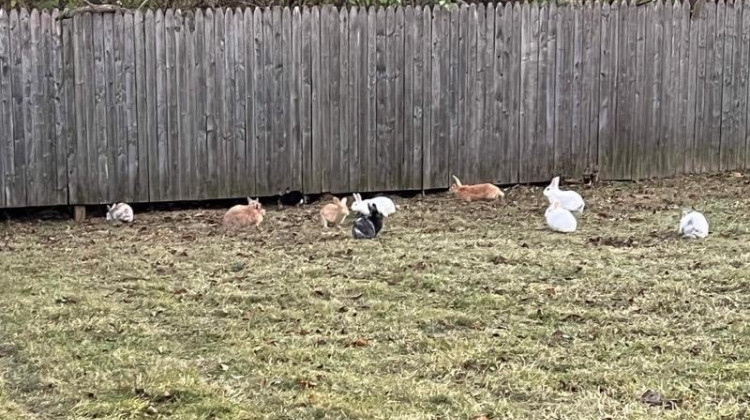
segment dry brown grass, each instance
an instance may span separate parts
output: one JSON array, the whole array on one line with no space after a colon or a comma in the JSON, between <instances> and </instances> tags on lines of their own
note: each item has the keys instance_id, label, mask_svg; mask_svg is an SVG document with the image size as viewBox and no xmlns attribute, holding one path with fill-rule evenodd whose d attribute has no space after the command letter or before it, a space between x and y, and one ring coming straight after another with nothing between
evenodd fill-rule
<instances>
[{"instance_id":1,"label":"dry brown grass","mask_svg":"<svg viewBox=\"0 0 750 420\"><path fill-rule=\"evenodd\" d=\"M553 234L544 229L541 189L522 187L511 190L502 204L464 204L444 194L399 201L400 209L376 241L353 241L347 230L321 232L316 215L321 204L279 212L271 208L260 232L227 236L220 227L222 211L200 210L139 214L133 226L115 227L98 218L78 225L68 221L10 222L0 230L0 418L324 419L329 418L423 419L522 418L601 419L668 418L733 419L743 415L750 396L750 269L750 203L747 180L724 174L650 183L605 185L592 190L579 187L588 204L575 235ZM685 241L674 236L682 206L704 210L713 228L706 241ZM654 407L638 400L649 389L660 392L666 403Z\"/></svg>"}]
</instances>

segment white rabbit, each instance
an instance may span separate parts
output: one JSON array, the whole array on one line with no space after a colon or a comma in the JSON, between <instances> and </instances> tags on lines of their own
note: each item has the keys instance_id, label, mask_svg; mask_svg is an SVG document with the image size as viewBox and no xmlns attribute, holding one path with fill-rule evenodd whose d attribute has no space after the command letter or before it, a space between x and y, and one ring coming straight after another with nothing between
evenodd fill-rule
<instances>
[{"instance_id":1,"label":"white rabbit","mask_svg":"<svg viewBox=\"0 0 750 420\"><path fill-rule=\"evenodd\" d=\"M381 196L365 200L361 200L361 195L356 193L352 195L355 199L351 206L351 210L358 212L363 215L367 216L371 215L368 208L370 204L375 204L379 212L385 217L395 213L398 208L390 198Z\"/></svg>"},{"instance_id":2,"label":"white rabbit","mask_svg":"<svg viewBox=\"0 0 750 420\"><path fill-rule=\"evenodd\" d=\"M681 219L678 232L682 237L691 239L706 238L709 232L709 225L707 220L702 213L695 211L684 211Z\"/></svg>"},{"instance_id":3,"label":"white rabbit","mask_svg":"<svg viewBox=\"0 0 750 420\"><path fill-rule=\"evenodd\" d=\"M577 223L576 219L571 212L561 207L561 203L557 200L553 200L553 202L545 212L545 217L548 227L554 231L566 233L571 233L576 231L577 227Z\"/></svg>"},{"instance_id":4,"label":"white rabbit","mask_svg":"<svg viewBox=\"0 0 750 420\"><path fill-rule=\"evenodd\" d=\"M555 200L559 201L562 208L578 214L582 214L585 206L583 198L575 191L560 191L559 186L560 176L553 178L550 184L545 188L543 193L548 199L551 205L554 199Z\"/></svg>"},{"instance_id":5,"label":"white rabbit","mask_svg":"<svg viewBox=\"0 0 750 420\"><path fill-rule=\"evenodd\" d=\"M134 220L134 214L133 210L131 206L125 203L115 203L111 206L107 205L107 210L106 221L115 221L129 223Z\"/></svg>"}]
</instances>

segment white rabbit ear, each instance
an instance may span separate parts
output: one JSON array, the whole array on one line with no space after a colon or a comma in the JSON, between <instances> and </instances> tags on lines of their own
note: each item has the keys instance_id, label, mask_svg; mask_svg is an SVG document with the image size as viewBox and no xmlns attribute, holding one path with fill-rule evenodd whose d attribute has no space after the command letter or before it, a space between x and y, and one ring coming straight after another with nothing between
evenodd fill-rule
<instances>
[{"instance_id":1,"label":"white rabbit ear","mask_svg":"<svg viewBox=\"0 0 750 420\"><path fill-rule=\"evenodd\" d=\"M104 205L106 206L107 212L110 212L114 206L113 205L111 206L108 204Z\"/></svg>"},{"instance_id":2,"label":"white rabbit ear","mask_svg":"<svg viewBox=\"0 0 750 420\"><path fill-rule=\"evenodd\" d=\"M340 202L342 205L346 206L347 202L347 198L345 197L341 199Z\"/></svg>"}]
</instances>

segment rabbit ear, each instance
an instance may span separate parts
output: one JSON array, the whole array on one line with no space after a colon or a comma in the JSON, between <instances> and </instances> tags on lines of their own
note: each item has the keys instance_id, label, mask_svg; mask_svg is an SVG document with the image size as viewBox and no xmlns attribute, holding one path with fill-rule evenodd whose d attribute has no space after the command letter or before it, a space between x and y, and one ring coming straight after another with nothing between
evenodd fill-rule
<instances>
[{"instance_id":1,"label":"rabbit ear","mask_svg":"<svg viewBox=\"0 0 750 420\"><path fill-rule=\"evenodd\" d=\"M114 206L115 205L110 206L109 204L104 205L106 206L107 212L110 212Z\"/></svg>"},{"instance_id":2,"label":"rabbit ear","mask_svg":"<svg viewBox=\"0 0 750 420\"><path fill-rule=\"evenodd\" d=\"M554 187L559 187L559 184L560 178L561 177L557 176L553 178L550 185L552 185Z\"/></svg>"},{"instance_id":3,"label":"rabbit ear","mask_svg":"<svg viewBox=\"0 0 750 420\"><path fill-rule=\"evenodd\" d=\"M332 199L332 201L336 204L340 203L340 199L334 196Z\"/></svg>"},{"instance_id":4,"label":"rabbit ear","mask_svg":"<svg viewBox=\"0 0 750 420\"><path fill-rule=\"evenodd\" d=\"M345 197L341 199L340 202L341 205L346 206L347 200L347 198Z\"/></svg>"}]
</instances>

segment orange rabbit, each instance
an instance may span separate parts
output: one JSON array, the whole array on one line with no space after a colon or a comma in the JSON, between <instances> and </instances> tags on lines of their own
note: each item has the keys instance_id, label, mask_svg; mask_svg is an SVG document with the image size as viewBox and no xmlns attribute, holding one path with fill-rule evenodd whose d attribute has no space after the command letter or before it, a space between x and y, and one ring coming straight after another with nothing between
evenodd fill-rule
<instances>
[{"instance_id":1,"label":"orange rabbit","mask_svg":"<svg viewBox=\"0 0 750 420\"><path fill-rule=\"evenodd\" d=\"M232 230L239 229L254 225L257 229L258 228L266 212L261 206L260 202L258 200L254 200L248 197L248 205L236 205L229 209L223 218L223 223L226 228Z\"/></svg>"},{"instance_id":2,"label":"orange rabbit","mask_svg":"<svg viewBox=\"0 0 750 420\"><path fill-rule=\"evenodd\" d=\"M330 225L339 226L345 219L349 213L349 210L346 204L348 198L344 198L340 200L337 197L333 197L333 202L327 204L321 209L320 213L323 227L326 228Z\"/></svg>"},{"instance_id":3,"label":"orange rabbit","mask_svg":"<svg viewBox=\"0 0 750 420\"><path fill-rule=\"evenodd\" d=\"M487 183L472 185L463 185L459 179L455 176L453 176L456 183L451 185L450 191L460 199L467 202L476 201L493 201L504 197L502 190L493 184Z\"/></svg>"}]
</instances>

